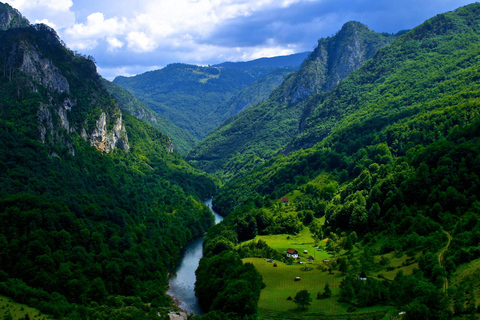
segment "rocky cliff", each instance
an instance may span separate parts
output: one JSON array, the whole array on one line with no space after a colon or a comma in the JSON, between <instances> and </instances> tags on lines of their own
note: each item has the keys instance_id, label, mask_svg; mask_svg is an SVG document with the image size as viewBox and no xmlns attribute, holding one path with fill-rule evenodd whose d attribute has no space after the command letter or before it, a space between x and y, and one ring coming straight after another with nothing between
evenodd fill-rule
<instances>
[{"instance_id":1,"label":"rocky cliff","mask_svg":"<svg viewBox=\"0 0 480 320\"><path fill-rule=\"evenodd\" d=\"M71 134L78 134L102 152L109 152L117 148L125 151L129 150L128 138L120 109L113 101L102 85L94 63L86 57L74 53L65 47L54 30L44 25L28 25L28 21L24 20L19 13L9 6L0 3L0 29L5 30L0 35L0 42L3 48L0 53L2 64L0 68L2 76L0 81L4 94L11 95L13 100L36 107L38 140L49 146L60 145L68 148L71 154L75 154Z\"/></svg>"},{"instance_id":2,"label":"rocky cliff","mask_svg":"<svg viewBox=\"0 0 480 320\"><path fill-rule=\"evenodd\" d=\"M347 22L338 33L331 37L320 39L316 48L305 60L299 70L289 74L280 86L272 92L269 98L260 105L247 109L224 122L220 127L213 131L189 153L188 158L199 167L208 172L220 172L229 178L237 176L248 168L254 167L282 151L286 153L294 149L290 146L286 149L287 144L298 135L302 133L304 120L308 116L311 104L306 103L320 93L331 89L343 79L373 56L378 49L385 46L395 39L396 35L377 33L371 30L366 26L358 22Z\"/></svg>"},{"instance_id":3,"label":"rocky cliff","mask_svg":"<svg viewBox=\"0 0 480 320\"><path fill-rule=\"evenodd\" d=\"M22 16L21 13L7 4L0 3L0 30L6 30L11 28L26 27L30 25L29 21Z\"/></svg>"},{"instance_id":4,"label":"rocky cliff","mask_svg":"<svg viewBox=\"0 0 480 320\"><path fill-rule=\"evenodd\" d=\"M334 36L320 39L316 48L304 61L300 70L288 84L284 88L283 101L287 103L297 103L315 94L326 91L332 88L353 71L363 65L377 50L393 41L396 36L385 34L377 33L371 30L365 25L358 22L352 21L343 25L342 29L335 34Z\"/></svg>"}]
</instances>

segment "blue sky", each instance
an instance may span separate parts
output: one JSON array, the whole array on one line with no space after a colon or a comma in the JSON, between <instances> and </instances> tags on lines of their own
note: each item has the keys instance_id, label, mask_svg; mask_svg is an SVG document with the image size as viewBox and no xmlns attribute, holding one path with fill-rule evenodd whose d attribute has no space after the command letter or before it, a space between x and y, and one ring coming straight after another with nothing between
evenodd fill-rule
<instances>
[{"instance_id":1,"label":"blue sky","mask_svg":"<svg viewBox=\"0 0 480 320\"><path fill-rule=\"evenodd\" d=\"M32 23L45 23L54 28L71 49L95 57L100 75L110 80L119 75L132 75L161 68L170 63L179 62L204 65L230 61L244 61L260 58L310 51L314 48L319 38L331 36L337 32L345 22L353 20L360 21L375 31L393 33L414 27L431 17L473 2L466 0L9 0L5 1L17 9Z\"/></svg>"}]
</instances>

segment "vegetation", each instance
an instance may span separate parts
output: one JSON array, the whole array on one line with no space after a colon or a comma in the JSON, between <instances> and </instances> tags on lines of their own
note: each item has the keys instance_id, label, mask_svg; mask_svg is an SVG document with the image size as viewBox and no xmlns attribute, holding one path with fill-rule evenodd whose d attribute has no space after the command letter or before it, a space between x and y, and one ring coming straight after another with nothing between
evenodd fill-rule
<instances>
[{"instance_id":1,"label":"vegetation","mask_svg":"<svg viewBox=\"0 0 480 320\"><path fill-rule=\"evenodd\" d=\"M201 201L215 192L216 186L212 178L188 165L177 152L168 152L169 138L152 127L124 113L123 120L130 147L128 153L118 148L109 153L101 153L80 135L83 130L88 133L95 128L100 114L107 114L107 127L112 128L121 111L102 86L93 61L70 51L61 44L52 29L41 26L20 28L0 32L0 40L2 44L0 71L0 234L0 293L57 318L74 319L137 319L164 315L173 302L165 294L168 270L174 266L184 245L189 241L203 234L213 223L213 216ZM36 73L35 60L27 68L22 62L26 55L47 61L56 68L49 74ZM70 130L64 127L59 112L68 101L71 109L65 111ZM40 110L51 116L39 124ZM40 138L41 124L47 129L44 142Z\"/></svg>"},{"instance_id":2,"label":"vegetation","mask_svg":"<svg viewBox=\"0 0 480 320\"><path fill-rule=\"evenodd\" d=\"M142 121L146 122L172 139L173 145L175 150L182 154L187 153L198 141L190 134L184 130L178 127L165 117L155 112L138 100L126 90L108 80L102 79L102 83L118 104L120 108Z\"/></svg>"},{"instance_id":3,"label":"vegetation","mask_svg":"<svg viewBox=\"0 0 480 320\"><path fill-rule=\"evenodd\" d=\"M362 24L355 22L348 22L335 36L319 40L318 46L303 63L301 69L287 76L284 82L275 90L266 101L254 107L249 108L225 122L211 133L189 153L187 159L198 167L208 172L218 174L227 180L244 175L254 168L258 167L283 150L286 146L298 132L307 99L312 95L330 89L350 72L361 66L365 61L372 57L377 50L392 41L395 37L391 35L375 33ZM343 48L354 48L348 50Z\"/></svg>"},{"instance_id":4,"label":"vegetation","mask_svg":"<svg viewBox=\"0 0 480 320\"><path fill-rule=\"evenodd\" d=\"M279 67L271 67L255 66L247 69L218 67L213 66L203 67L178 63L169 65L162 69L131 77L117 77L113 82L133 93L136 97L156 112L170 119L174 124L190 133L197 139L202 139L228 117L251 104L254 104L268 97L269 92L278 84L278 79L273 75L267 75L271 72L275 72ZM264 87L257 86L245 89L252 84L258 80ZM289 72L292 68L283 68L283 73ZM243 89L248 90L235 97Z\"/></svg>"},{"instance_id":5,"label":"vegetation","mask_svg":"<svg viewBox=\"0 0 480 320\"><path fill-rule=\"evenodd\" d=\"M299 307L299 308L303 309L307 308L310 304L312 300L308 291L309 290L302 290L298 292L293 299L293 300Z\"/></svg>"},{"instance_id":6,"label":"vegetation","mask_svg":"<svg viewBox=\"0 0 480 320\"><path fill-rule=\"evenodd\" d=\"M230 247L247 255L265 254L263 258L271 259L262 242L264 235L294 236L308 225L315 245L327 238L325 248L334 258L331 271L338 270L341 281L337 290L335 283L329 283L332 293L348 305L346 312L355 312L384 305L404 312L407 319L444 319L475 313L478 297L466 275L461 286L468 289L450 288L446 282L464 266L479 258L477 235L480 224L478 220L479 151L480 121L478 115L479 104L478 57L480 53L479 4L474 4L437 16L401 36L390 45L378 51L373 58L330 91L316 95L306 102L301 135L289 145L291 151L308 145L313 147L274 157L242 177L228 182L215 197L215 210L228 216L222 224L212 229L205 241L214 243L217 237L238 238L239 246L232 242ZM254 251L250 243L240 243L253 239L261 245ZM367 282L357 279L360 270L368 275ZM318 292L326 286L324 282L308 290ZM267 286L263 292L269 289L268 273L261 273ZM399 269L394 262L402 264L403 274ZM289 292L283 299L296 295ZM270 264L270 273L277 272ZM312 305L323 300L314 299ZM465 296L470 302L468 310ZM265 243L272 248L275 244Z\"/></svg>"}]
</instances>

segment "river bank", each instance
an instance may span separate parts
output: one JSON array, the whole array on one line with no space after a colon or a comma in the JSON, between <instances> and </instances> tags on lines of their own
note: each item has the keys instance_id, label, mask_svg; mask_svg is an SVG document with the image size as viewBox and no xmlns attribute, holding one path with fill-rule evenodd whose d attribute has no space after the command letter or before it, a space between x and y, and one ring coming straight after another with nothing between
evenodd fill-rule
<instances>
[{"instance_id":1,"label":"river bank","mask_svg":"<svg viewBox=\"0 0 480 320\"><path fill-rule=\"evenodd\" d=\"M167 294L171 296L179 309L188 314L192 313L196 315L202 315L203 313L198 303L197 297L195 296L194 287L196 279L195 274L195 270L197 269L199 262L203 255L202 244L203 244L204 236L203 236L190 243L186 246L180 262L175 274L170 277L169 282L169 287ZM204 202L210 209L214 215L215 219L215 224L219 223L224 218L212 210L212 199L209 199Z\"/></svg>"}]
</instances>

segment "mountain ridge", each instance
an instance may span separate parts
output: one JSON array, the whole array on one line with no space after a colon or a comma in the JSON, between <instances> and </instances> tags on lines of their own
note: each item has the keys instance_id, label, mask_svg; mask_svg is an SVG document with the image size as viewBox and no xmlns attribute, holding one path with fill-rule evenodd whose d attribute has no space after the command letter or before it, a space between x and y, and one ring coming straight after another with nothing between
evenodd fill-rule
<instances>
[{"instance_id":1,"label":"mountain ridge","mask_svg":"<svg viewBox=\"0 0 480 320\"><path fill-rule=\"evenodd\" d=\"M211 173L219 173L228 179L240 175L248 170L265 161L279 152L295 137L307 98L323 90L328 90L342 76L346 75L345 70L352 71L373 55L377 49L391 42L396 36L376 33L361 23L355 22L349 22L333 37L319 39L317 48L304 60L300 69L288 75L280 86L273 91L268 99L261 104L250 108L234 116L235 120L229 119L221 126L214 130L187 155L187 159L200 168ZM337 55L337 50L343 54Z\"/></svg>"}]
</instances>

